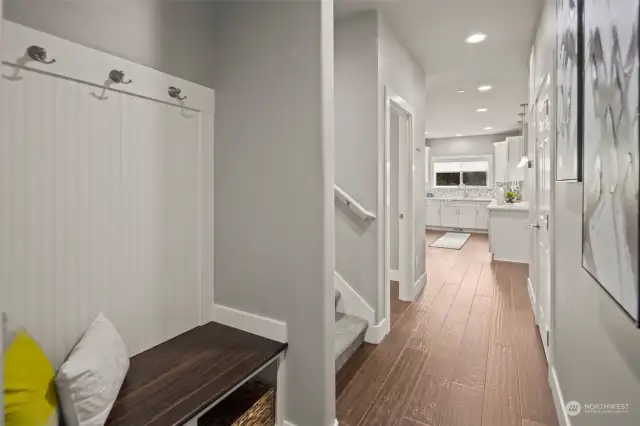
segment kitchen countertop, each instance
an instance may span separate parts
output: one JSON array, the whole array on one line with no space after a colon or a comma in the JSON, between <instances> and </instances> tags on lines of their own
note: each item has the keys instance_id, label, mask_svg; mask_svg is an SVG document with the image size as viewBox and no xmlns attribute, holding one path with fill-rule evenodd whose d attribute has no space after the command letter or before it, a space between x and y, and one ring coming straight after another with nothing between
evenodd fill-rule
<instances>
[{"instance_id":1,"label":"kitchen countertop","mask_svg":"<svg viewBox=\"0 0 640 426\"><path fill-rule=\"evenodd\" d=\"M487 209L492 210L510 211L529 212L529 202L525 201L520 202L516 203L511 203L499 204L494 199L487 207Z\"/></svg>"},{"instance_id":2,"label":"kitchen countertop","mask_svg":"<svg viewBox=\"0 0 640 426\"><path fill-rule=\"evenodd\" d=\"M427 197L424 199L428 200L441 201L461 201L482 202L490 202L494 200L492 199L482 199L474 198L452 197Z\"/></svg>"}]
</instances>

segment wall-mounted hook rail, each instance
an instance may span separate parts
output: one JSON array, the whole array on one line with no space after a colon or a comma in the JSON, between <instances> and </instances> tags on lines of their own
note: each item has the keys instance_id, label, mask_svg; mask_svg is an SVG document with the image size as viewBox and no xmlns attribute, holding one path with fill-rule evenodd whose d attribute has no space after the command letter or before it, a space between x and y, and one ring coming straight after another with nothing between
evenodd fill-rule
<instances>
[{"instance_id":1,"label":"wall-mounted hook rail","mask_svg":"<svg viewBox=\"0 0 640 426\"><path fill-rule=\"evenodd\" d=\"M182 90L173 86L170 86L168 89L168 93L170 97L180 100L183 100L187 98L187 96L180 96Z\"/></svg>"},{"instance_id":2,"label":"wall-mounted hook rail","mask_svg":"<svg viewBox=\"0 0 640 426\"><path fill-rule=\"evenodd\" d=\"M51 64L56 62L56 59L47 60L47 53L46 49L39 46L34 45L27 48L27 55L33 60L45 64Z\"/></svg>"},{"instance_id":3,"label":"wall-mounted hook rail","mask_svg":"<svg viewBox=\"0 0 640 426\"><path fill-rule=\"evenodd\" d=\"M124 80L125 75L124 71L115 70L111 70L109 74L109 79L115 83L129 84L133 81L130 79L127 81Z\"/></svg>"}]
</instances>

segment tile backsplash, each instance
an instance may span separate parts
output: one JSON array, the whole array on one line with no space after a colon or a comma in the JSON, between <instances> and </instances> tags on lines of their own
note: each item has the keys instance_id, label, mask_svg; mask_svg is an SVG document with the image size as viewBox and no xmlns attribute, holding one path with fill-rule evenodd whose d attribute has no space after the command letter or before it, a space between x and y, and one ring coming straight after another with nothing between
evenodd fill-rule
<instances>
[{"instance_id":1,"label":"tile backsplash","mask_svg":"<svg viewBox=\"0 0 640 426\"><path fill-rule=\"evenodd\" d=\"M448 197L455 198L486 199L490 199L494 198L494 192L495 188L475 188L471 187L467 188L451 187L437 187L435 188L428 188L426 192L433 194L433 197L440 198ZM506 189L514 189L518 194L524 186L524 181L517 182L496 183L496 187L502 187Z\"/></svg>"}]
</instances>

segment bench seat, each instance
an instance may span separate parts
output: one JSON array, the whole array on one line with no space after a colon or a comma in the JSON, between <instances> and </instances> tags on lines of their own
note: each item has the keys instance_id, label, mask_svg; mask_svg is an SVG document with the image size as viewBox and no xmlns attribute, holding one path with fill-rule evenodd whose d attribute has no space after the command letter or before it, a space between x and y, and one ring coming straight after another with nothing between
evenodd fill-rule
<instances>
[{"instance_id":1,"label":"bench seat","mask_svg":"<svg viewBox=\"0 0 640 426\"><path fill-rule=\"evenodd\" d=\"M213 322L195 328L131 358L130 368L106 424L110 426L136 426L151 425L155 426L182 425L201 414L213 404L219 401L265 366L275 360L287 347L287 343L281 343Z\"/></svg>"}]
</instances>

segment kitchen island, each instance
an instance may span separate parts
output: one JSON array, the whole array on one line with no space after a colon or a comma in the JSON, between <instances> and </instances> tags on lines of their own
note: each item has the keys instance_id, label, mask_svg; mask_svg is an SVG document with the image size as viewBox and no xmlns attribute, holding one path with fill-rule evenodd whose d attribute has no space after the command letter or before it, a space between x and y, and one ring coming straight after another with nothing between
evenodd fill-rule
<instances>
[{"instance_id":1,"label":"kitchen island","mask_svg":"<svg viewBox=\"0 0 640 426\"><path fill-rule=\"evenodd\" d=\"M525 201L509 204L510 203L499 204L494 200L487 207L489 214L489 248L495 260L523 263L530 263L530 234L531 230L528 226L529 222L529 203Z\"/></svg>"}]
</instances>

